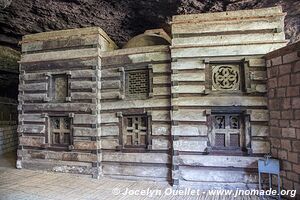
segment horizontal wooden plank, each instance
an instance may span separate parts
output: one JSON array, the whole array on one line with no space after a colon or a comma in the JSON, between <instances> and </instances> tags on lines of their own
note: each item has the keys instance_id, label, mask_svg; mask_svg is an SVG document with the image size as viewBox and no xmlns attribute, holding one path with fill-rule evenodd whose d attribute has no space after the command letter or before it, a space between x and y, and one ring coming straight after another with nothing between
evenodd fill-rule
<instances>
[{"instance_id":1,"label":"horizontal wooden plank","mask_svg":"<svg viewBox=\"0 0 300 200\"><path fill-rule=\"evenodd\" d=\"M241 22L241 20L230 20L214 21L209 23L201 21L201 22L186 23L174 24L172 26L172 34L180 34L203 33L223 32L236 31L257 31L265 29L269 29L282 28L284 16L276 16L278 17L268 18L264 18L250 19L248 20L246 19Z\"/></svg>"},{"instance_id":2,"label":"horizontal wooden plank","mask_svg":"<svg viewBox=\"0 0 300 200\"><path fill-rule=\"evenodd\" d=\"M163 95L170 95L171 93L171 88L169 87L154 87L153 90L153 94L154 96Z\"/></svg>"},{"instance_id":3,"label":"horizontal wooden plank","mask_svg":"<svg viewBox=\"0 0 300 200\"><path fill-rule=\"evenodd\" d=\"M72 70L71 73L71 78L92 78L96 77L96 70Z\"/></svg>"},{"instance_id":4,"label":"horizontal wooden plank","mask_svg":"<svg viewBox=\"0 0 300 200\"><path fill-rule=\"evenodd\" d=\"M252 152L255 154L265 154L270 153L270 145L269 141L268 141L252 140L251 142Z\"/></svg>"},{"instance_id":5,"label":"horizontal wooden plank","mask_svg":"<svg viewBox=\"0 0 300 200\"><path fill-rule=\"evenodd\" d=\"M100 143L96 141L79 141L75 140L73 143L74 147L74 149L83 150L94 150L98 149L99 146L100 148Z\"/></svg>"},{"instance_id":6,"label":"horizontal wooden plank","mask_svg":"<svg viewBox=\"0 0 300 200\"><path fill-rule=\"evenodd\" d=\"M97 88L97 82L95 81L71 81L71 83L70 88L73 89L88 89Z\"/></svg>"},{"instance_id":7,"label":"horizontal wooden plank","mask_svg":"<svg viewBox=\"0 0 300 200\"><path fill-rule=\"evenodd\" d=\"M19 85L19 89L22 91L46 91L48 88L48 83L34 83L30 84L21 84Z\"/></svg>"},{"instance_id":8,"label":"horizontal wooden plank","mask_svg":"<svg viewBox=\"0 0 300 200\"><path fill-rule=\"evenodd\" d=\"M206 139L198 138L193 138L189 139L181 139L173 141L173 149L176 150L180 151L197 152L205 152L207 147L207 141Z\"/></svg>"},{"instance_id":9,"label":"horizontal wooden plank","mask_svg":"<svg viewBox=\"0 0 300 200\"><path fill-rule=\"evenodd\" d=\"M156 123L152 124L152 135L158 136L159 135L170 135L171 133L171 125L169 124L154 124Z\"/></svg>"},{"instance_id":10,"label":"horizontal wooden plank","mask_svg":"<svg viewBox=\"0 0 300 200\"><path fill-rule=\"evenodd\" d=\"M96 124L98 123L97 116L98 115L82 114L75 114L73 120L73 124Z\"/></svg>"},{"instance_id":11,"label":"horizontal wooden plank","mask_svg":"<svg viewBox=\"0 0 300 200\"><path fill-rule=\"evenodd\" d=\"M153 84L170 84L171 82L171 77L169 76L156 76L154 77L153 78Z\"/></svg>"},{"instance_id":12,"label":"horizontal wooden plank","mask_svg":"<svg viewBox=\"0 0 300 200\"><path fill-rule=\"evenodd\" d=\"M164 73L171 72L171 64L169 63L163 63L161 64L152 64L153 73Z\"/></svg>"},{"instance_id":13,"label":"horizontal wooden plank","mask_svg":"<svg viewBox=\"0 0 300 200\"><path fill-rule=\"evenodd\" d=\"M140 108L159 107L163 107L170 106L170 99L147 99L145 100L133 100L131 101L127 100L112 102L102 102L102 110L108 110L119 109L136 108Z\"/></svg>"},{"instance_id":14,"label":"horizontal wooden plank","mask_svg":"<svg viewBox=\"0 0 300 200\"><path fill-rule=\"evenodd\" d=\"M43 115L39 114L19 114L19 121L24 122L45 122L46 120L47 119L41 116Z\"/></svg>"},{"instance_id":15,"label":"horizontal wooden plank","mask_svg":"<svg viewBox=\"0 0 300 200\"><path fill-rule=\"evenodd\" d=\"M106 80L104 81L102 81L101 84L101 89L120 89L121 87L121 81L119 80L109 80L111 81Z\"/></svg>"},{"instance_id":16,"label":"horizontal wooden plank","mask_svg":"<svg viewBox=\"0 0 300 200\"><path fill-rule=\"evenodd\" d=\"M101 118L101 123L114 123L119 122L119 119L116 115L116 113L102 113L100 114Z\"/></svg>"},{"instance_id":17,"label":"horizontal wooden plank","mask_svg":"<svg viewBox=\"0 0 300 200\"><path fill-rule=\"evenodd\" d=\"M280 48L286 46L287 42L274 43L270 42L270 43L245 44L220 46L215 46L211 47L207 46L202 46L186 48L172 48L171 50L172 58L191 57L199 57L199 56L203 57L224 56L231 56L238 55L242 56L253 55L262 55Z\"/></svg>"},{"instance_id":18,"label":"horizontal wooden plank","mask_svg":"<svg viewBox=\"0 0 300 200\"><path fill-rule=\"evenodd\" d=\"M183 136L203 136L207 135L208 129L206 125L180 125L176 126L172 126L172 135Z\"/></svg>"},{"instance_id":19,"label":"horizontal wooden plank","mask_svg":"<svg viewBox=\"0 0 300 200\"><path fill-rule=\"evenodd\" d=\"M152 121L170 121L170 111L166 110L153 110L152 112L151 110Z\"/></svg>"},{"instance_id":20,"label":"horizontal wooden plank","mask_svg":"<svg viewBox=\"0 0 300 200\"><path fill-rule=\"evenodd\" d=\"M217 98L212 96L208 96L206 97L181 97L173 99L172 103L173 105L182 106L221 106L219 105L226 106L267 106L267 101L266 97L257 97L237 96L218 96Z\"/></svg>"},{"instance_id":21,"label":"horizontal wooden plank","mask_svg":"<svg viewBox=\"0 0 300 200\"><path fill-rule=\"evenodd\" d=\"M158 138L154 138L153 140L152 138L152 149L155 150L168 150L170 147L171 146L169 140L167 139Z\"/></svg>"},{"instance_id":22,"label":"horizontal wooden plank","mask_svg":"<svg viewBox=\"0 0 300 200\"><path fill-rule=\"evenodd\" d=\"M116 147L119 146L119 141L118 139L114 139L102 138L101 141L101 149L109 149L116 150Z\"/></svg>"},{"instance_id":23,"label":"horizontal wooden plank","mask_svg":"<svg viewBox=\"0 0 300 200\"><path fill-rule=\"evenodd\" d=\"M121 92L119 91L102 91L101 94L101 99L120 99L121 95Z\"/></svg>"},{"instance_id":24,"label":"horizontal wooden plank","mask_svg":"<svg viewBox=\"0 0 300 200\"><path fill-rule=\"evenodd\" d=\"M102 125L101 128L101 136L118 136L119 134L119 126L113 125L108 126L106 125Z\"/></svg>"},{"instance_id":25,"label":"horizontal wooden plank","mask_svg":"<svg viewBox=\"0 0 300 200\"><path fill-rule=\"evenodd\" d=\"M27 73L25 74L20 74L20 78L27 81L36 80L42 80L40 81L45 80L47 79L47 75L46 77L45 73Z\"/></svg>"},{"instance_id":26,"label":"horizontal wooden plank","mask_svg":"<svg viewBox=\"0 0 300 200\"><path fill-rule=\"evenodd\" d=\"M97 128L93 128L81 127L73 127L73 132L74 136L89 136L91 137L101 135L98 133L100 133Z\"/></svg>"},{"instance_id":27,"label":"horizontal wooden plank","mask_svg":"<svg viewBox=\"0 0 300 200\"><path fill-rule=\"evenodd\" d=\"M224 167L231 168L229 167L238 168L250 168L257 169L257 161L262 158L261 157L257 157L239 156L228 156L202 155L180 155L177 157L175 157L175 163L180 165L191 166L212 167Z\"/></svg>"},{"instance_id":28,"label":"horizontal wooden plank","mask_svg":"<svg viewBox=\"0 0 300 200\"><path fill-rule=\"evenodd\" d=\"M65 104L57 103L36 103L34 104L28 104L22 105L23 112L24 111L41 111L39 112L48 111L65 111L74 112L78 111L85 112L90 112L94 110L96 110L96 105L92 104L78 103L63 103Z\"/></svg>"},{"instance_id":29,"label":"horizontal wooden plank","mask_svg":"<svg viewBox=\"0 0 300 200\"><path fill-rule=\"evenodd\" d=\"M205 92L205 85L182 85L178 84L180 85L174 86L172 88L172 95L173 93L184 94L201 94Z\"/></svg>"},{"instance_id":30,"label":"horizontal wooden plank","mask_svg":"<svg viewBox=\"0 0 300 200\"><path fill-rule=\"evenodd\" d=\"M99 57L90 57L88 58L72 58L64 60L58 60L42 61L23 63L21 63L21 70L25 70L27 74L27 72L39 72L37 71L49 72L55 74L60 74L69 73L71 69L72 70L76 70L80 69L81 70L86 69L90 69L94 67L99 65Z\"/></svg>"},{"instance_id":31,"label":"horizontal wooden plank","mask_svg":"<svg viewBox=\"0 0 300 200\"><path fill-rule=\"evenodd\" d=\"M23 133L29 133L40 134L45 133L45 125L28 124L27 124L23 124L25 125L19 125L18 128L18 132Z\"/></svg>"},{"instance_id":32,"label":"horizontal wooden plank","mask_svg":"<svg viewBox=\"0 0 300 200\"><path fill-rule=\"evenodd\" d=\"M35 41L40 41L54 39L58 40L64 38L74 37L79 36L84 37L88 35L92 35L96 34L102 37L103 39L104 40L112 46L112 48L117 48L117 46L115 44L109 37L101 28L97 27L89 27L85 28L79 28L63 30L47 32L43 32L34 34L27 35L22 38L22 43L29 43Z\"/></svg>"},{"instance_id":33,"label":"horizontal wooden plank","mask_svg":"<svg viewBox=\"0 0 300 200\"><path fill-rule=\"evenodd\" d=\"M170 163L171 161L170 155L169 155L165 153L141 153L143 154L137 153L129 153L111 152L103 152L102 155L104 163L105 161L114 162L123 162L142 163L162 163L160 164L166 163Z\"/></svg>"},{"instance_id":34,"label":"horizontal wooden plank","mask_svg":"<svg viewBox=\"0 0 300 200\"><path fill-rule=\"evenodd\" d=\"M155 177L159 178L163 177L167 178L169 174L169 170L167 167L157 166L134 166L134 167L129 165L111 164L103 164L103 174L106 175L116 175L129 176L148 177Z\"/></svg>"},{"instance_id":35,"label":"horizontal wooden plank","mask_svg":"<svg viewBox=\"0 0 300 200\"><path fill-rule=\"evenodd\" d=\"M205 73L204 71L201 71L197 72L191 72L193 73L181 72L176 74L172 74L172 81L205 81Z\"/></svg>"},{"instance_id":36,"label":"horizontal wooden plank","mask_svg":"<svg viewBox=\"0 0 300 200\"><path fill-rule=\"evenodd\" d=\"M253 121L269 121L269 111L267 110L252 109L251 111L250 120Z\"/></svg>"},{"instance_id":37,"label":"horizontal wooden plank","mask_svg":"<svg viewBox=\"0 0 300 200\"><path fill-rule=\"evenodd\" d=\"M30 62L45 61L56 60L73 59L80 58L93 57L97 57L98 55L98 49L96 48L89 48L85 49L68 50L62 51L57 51L42 53L28 54L24 54L21 59L21 63L24 62Z\"/></svg>"},{"instance_id":38,"label":"horizontal wooden plank","mask_svg":"<svg viewBox=\"0 0 300 200\"><path fill-rule=\"evenodd\" d=\"M261 136L266 137L264 136L269 136L269 128L268 126L260 125L251 125L251 135L254 136Z\"/></svg>"},{"instance_id":39,"label":"horizontal wooden plank","mask_svg":"<svg viewBox=\"0 0 300 200\"><path fill-rule=\"evenodd\" d=\"M67 38L55 38L41 41L41 40L34 41L28 42L24 42L22 45L22 52L28 52L46 50L56 49L67 48L74 48L82 46L90 46L99 44L100 40L100 38L98 34L93 34L91 35L86 35L83 37L82 35L69 37Z\"/></svg>"},{"instance_id":40,"label":"horizontal wooden plank","mask_svg":"<svg viewBox=\"0 0 300 200\"><path fill-rule=\"evenodd\" d=\"M97 98L97 93L85 92L71 92L71 99L74 100L79 100L88 99L92 99Z\"/></svg>"},{"instance_id":41,"label":"horizontal wooden plank","mask_svg":"<svg viewBox=\"0 0 300 200\"><path fill-rule=\"evenodd\" d=\"M111 69L103 69L101 70L101 74L102 78L108 78L119 77L121 76L121 72L119 72L118 68L113 68Z\"/></svg>"},{"instance_id":42,"label":"horizontal wooden plank","mask_svg":"<svg viewBox=\"0 0 300 200\"><path fill-rule=\"evenodd\" d=\"M172 62L171 66L173 70L178 70L195 69L203 69L205 68L205 64L203 59L195 58L181 58L183 59L179 59L176 61Z\"/></svg>"},{"instance_id":43,"label":"horizontal wooden plank","mask_svg":"<svg viewBox=\"0 0 300 200\"><path fill-rule=\"evenodd\" d=\"M44 99L48 96L47 93L40 94L36 93L38 94L19 94L18 99L22 101L44 101Z\"/></svg>"},{"instance_id":44,"label":"horizontal wooden plank","mask_svg":"<svg viewBox=\"0 0 300 200\"><path fill-rule=\"evenodd\" d=\"M19 150L18 153L19 156L22 156L22 158L29 159L44 158L48 160L52 160L59 161L59 160L66 161L70 161L89 162L96 162L97 160L97 156L96 154L77 152L64 152L52 151L46 150L48 151L42 150L30 150L22 149L24 150Z\"/></svg>"},{"instance_id":45,"label":"horizontal wooden plank","mask_svg":"<svg viewBox=\"0 0 300 200\"><path fill-rule=\"evenodd\" d=\"M210 13L193 14L185 15L174 15L172 19L173 23L178 22L196 20L202 20L204 21L209 20L207 21L214 20L220 20L237 19L242 18L257 17L261 17L272 16L283 13L282 12L282 8L280 6L274 7L256 9L243 10L233 11L218 12Z\"/></svg>"},{"instance_id":46,"label":"horizontal wooden plank","mask_svg":"<svg viewBox=\"0 0 300 200\"><path fill-rule=\"evenodd\" d=\"M234 44L245 43L245 42L249 43L262 41L266 41L271 39L276 40L283 40L284 38L284 32L279 32L281 33L259 33L243 34L221 35L206 35L195 37L194 37L172 38L172 45L175 46L197 45L213 46L214 45L225 45ZM251 65L254 64L252 59L250 63ZM259 63L254 63L257 64Z\"/></svg>"},{"instance_id":47,"label":"horizontal wooden plank","mask_svg":"<svg viewBox=\"0 0 300 200\"><path fill-rule=\"evenodd\" d=\"M39 147L44 144L45 144L45 139L44 137L34 136L23 136L19 137L19 145L30 146Z\"/></svg>"},{"instance_id":48,"label":"horizontal wooden plank","mask_svg":"<svg viewBox=\"0 0 300 200\"><path fill-rule=\"evenodd\" d=\"M181 178L185 180L192 181L216 182L237 183L257 183L258 179L258 175L254 173L245 172L243 171L223 170L198 169L190 167L180 167L181 174Z\"/></svg>"},{"instance_id":49,"label":"horizontal wooden plank","mask_svg":"<svg viewBox=\"0 0 300 200\"><path fill-rule=\"evenodd\" d=\"M179 121L201 121L205 122L206 120L205 110L191 109L180 109L177 111L173 111L172 114L172 120Z\"/></svg>"},{"instance_id":50,"label":"horizontal wooden plank","mask_svg":"<svg viewBox=\"0 0 300 200\"><path fill-rule=\"evenodd\" d=\"M165 53L169 52L169 50L168 45L157 45L153 46L146 46L142 47L130 48L118 49L113 51L107 52L103 52L102 55L103 58L111 57L115 57L125 55L140 54L156 52L161 52L161 53L165 52ZM104 63L103 63L104 65L106 64Z\"/></svg>"}]
</instances>

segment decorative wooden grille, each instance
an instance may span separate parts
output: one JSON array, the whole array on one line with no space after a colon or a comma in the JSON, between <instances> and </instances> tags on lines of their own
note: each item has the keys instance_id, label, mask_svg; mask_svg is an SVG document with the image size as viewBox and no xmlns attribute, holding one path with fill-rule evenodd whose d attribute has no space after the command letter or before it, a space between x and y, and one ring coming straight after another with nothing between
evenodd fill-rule
<instances>
[{"instance_id":1,"label":"decorative wooden grille","mask_svg":"<svg viewBox=\"0 0 300 200\"><path fill-rule=\"evenodd\" d=\"M126 95L130 97L146 97L149 93L149 70L133 70L131 71L126 71Z\"/></svg>"},{"instance_id":2,"label":"decorative wooden grille","mask_svg":"<svg viewBox=\"0 0 300 200\"><path fill-rule=\"evenodd\" d=\"M213 115L213 133L212 144L214 147L221 148L239 148L241 145L240 139L241 131L240 122L241 124L241 119L239 115L227 114L221 114L219 115Z\"/></svg>"},{"instance_id":3,"label":"decorative wooden grille","mask_svg":"<svg viewBox=\"0 0 300 200\"><path fill-rule=\"evenodd\" d=\"M54 92L53 90L54 95L54 99L57 101L65 101L65 100L68 95L68 81L67 76L63 76L63 75L61 76L54 76Z\"/></svg>"},{"instance_id":4,"label":"decorative wooden grille","mask_svg":"<svg viewBox=\"0 0 300 200\"><path fill-rule=\"evenodd\" d=\"M212 90L231 91L241 90L240 89L240 66L238 65L217 65L212 67Z\"/></svg>"},{"instance_id":5,"label":"decorative wooden grille","mask_svg":"<svg viewBox=\"0 0 300 200\"><path fill-rule=\"evenodd\" d=\"M124 118L124 132L123 136L124 144L125 147L146 147L147 143L147 116L127 116L125 117Z\"/></svg>"},{"instance_id":6,"label":"decorative wooden grille","mask_svg":"<svg viewBox=\"0 0 300 200\"><path fill-rule=\"evenodd\" d=\"M52 144L57 145L70 145L71 143L71 135L70 122L70 118L66 117L51 117L50 120L50 126L51 138Z\"/></svg>"}]
</instances>

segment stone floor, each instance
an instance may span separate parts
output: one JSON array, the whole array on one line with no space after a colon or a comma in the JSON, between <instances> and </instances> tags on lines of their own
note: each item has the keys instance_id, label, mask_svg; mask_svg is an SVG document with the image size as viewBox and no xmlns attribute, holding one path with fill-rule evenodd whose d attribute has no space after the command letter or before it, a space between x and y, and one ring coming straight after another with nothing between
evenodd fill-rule
<instances>
[{"instance_id":1,"label":"stone floor","mask_svg":"<svg viewBox=\"0 0 300 200\"><path fill-rule=\"evenodd\" d=\"M256 197L252 197L246 196L235 198L232 196L212 196L202 193L197 196L179 196L165 195L164 191L172 189L168 183L139 181L128 181L104 178L100 180L96 180L86 176L68 174L54 173L39 171L33 171L24 169L20 170L14 168L15 162L15 157L14 153L11 153L0 156L0 200L53 200L102 200L107 199L111 200L118 199L126 200L143 199L162 199L167 200L184 199L188 200L195 199L208 200L215 199L219 200L224 199L259 199ZM149 188L153 191L159 190L162 191L162 195L157 194L152 196L142 195L136 196L119 194L124 192L128 188L133 191L140 190L145 190ZM113 194L118 193L118 195Z\"/></svg>"}]
</instances>

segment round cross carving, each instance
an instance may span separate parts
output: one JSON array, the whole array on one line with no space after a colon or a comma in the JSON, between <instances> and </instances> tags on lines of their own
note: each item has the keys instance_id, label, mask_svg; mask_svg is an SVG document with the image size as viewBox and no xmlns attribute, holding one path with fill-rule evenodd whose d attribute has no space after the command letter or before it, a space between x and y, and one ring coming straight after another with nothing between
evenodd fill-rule
<instances>
[{"instance_id":1,"label":"round cross carving","mask_svg":"<svg viewBox=\"0 0 300 200\"><path fill-rule=\"evenodd\" d=\"M212 71L212 83L213 89L218 90L238 90L239 88L239 82L240 77L239 72L239 66L231 65L221 65L219 66L215 66Z\"/></svg>"}]
</instances>

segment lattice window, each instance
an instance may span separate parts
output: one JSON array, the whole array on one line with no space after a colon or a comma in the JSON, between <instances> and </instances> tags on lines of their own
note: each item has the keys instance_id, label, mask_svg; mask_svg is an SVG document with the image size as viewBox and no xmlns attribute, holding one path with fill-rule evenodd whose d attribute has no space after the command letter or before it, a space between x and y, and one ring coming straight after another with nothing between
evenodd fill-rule
<instances>
[{"instance_id":1,"label":"lattice window","mask_svg":"<svg viewBox=\"0 0 300 200\"><path fill-rule=\"evenodd\" d=\"M147 144L147 135L148 120L147 116L143 115L138 115L136 116L125 116L124 119L124 125L123 130L124 128L123 135L124 147L139 147L146 148Z\"/></svg>"},{"instance_id":2,"label":"lattice window","mask_svg":"<svg viewBox=\"0 0 300 200\"><path fill-rule=\"evenodd\" d=\"M212 90L215 91L236 91L241 90L241 80L240 65L216 65L212 66Z\"/></svg>"},{"instance_id":3,"label":"lattice window","mask_svg":"<svg viewBox=\"0 0 300 200\"><path fill-rule=\"evenodd\" d=\"M53 76L53 84L52 88L53 100L61 102L65 101L67 96L68 96L68 79L66 75L55 75L57 76Z\"/></svg>"},{"instance_id":4,"label":"lattice window","mask_svg":"<svg viewBox=\"0 0 300 200\"><path fill-rule=\"evenodd\" d=\"M242 135L241 126L241 116L236 114L222 114L218 115L213 115L212 117L213 121L213 125L212 144L215 148L227 149L231 149L240 148L241 146L241 133Z\"/></svg>"},{"instance_id":5,"label":"lattice window","mask_svg":"<svg viewBox=\"0 0 300 200\"><path fill-rule=\"evenodd\" d=\"M149 93L149 70L147 69L143 69L141 70L134 70L126 71L126 96L131 97L147 97Z\"/></svg>"},{"instance_id":6,"label":"lattice window","mask_svg":"<svg viewBox=\"0 0 300 200\"><path fill-rule=\"evenodd\" d=\"M71 130L70 125L71 127L71 122L70 118L66 117L51 117L50 120L50 126L51 140L51 144L55 145L66 146L71 144Z\"/></svg>"}]
</instances>

